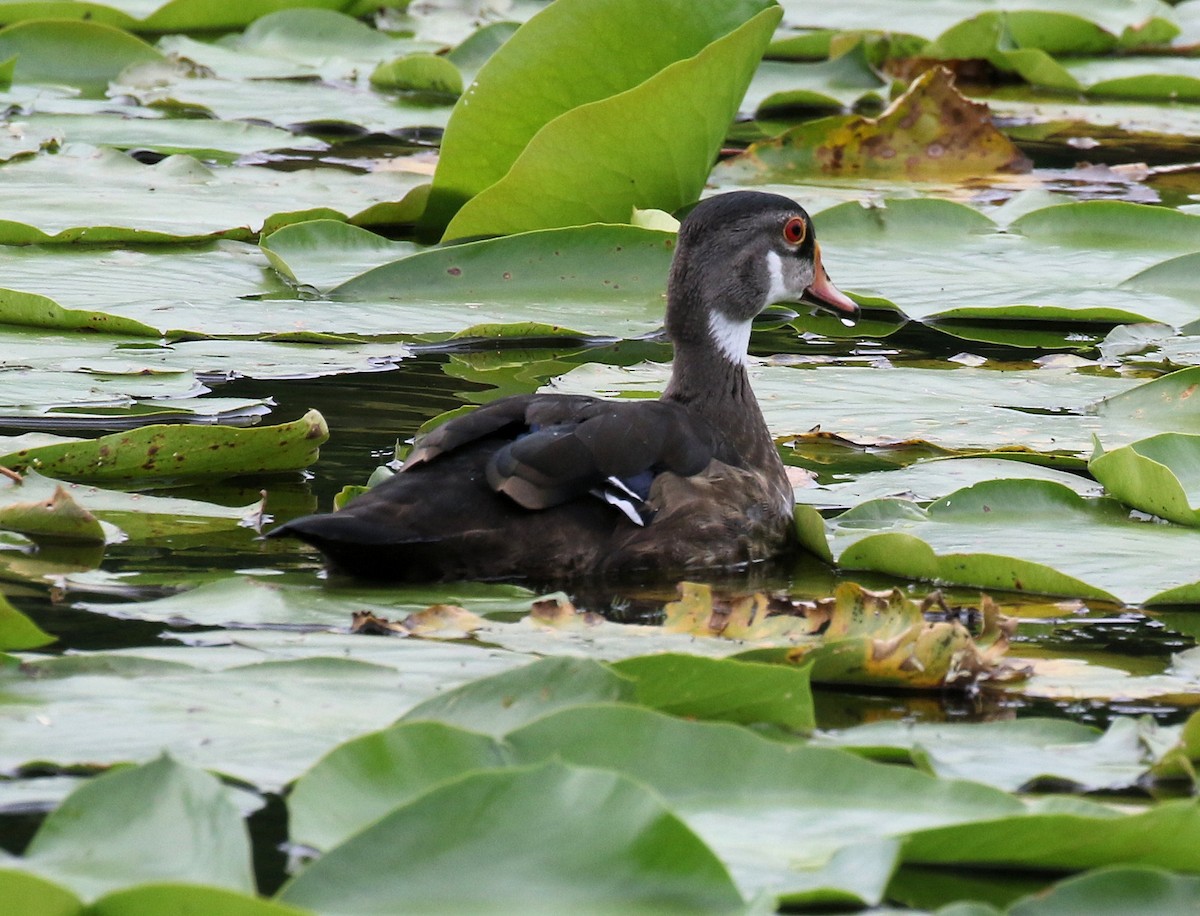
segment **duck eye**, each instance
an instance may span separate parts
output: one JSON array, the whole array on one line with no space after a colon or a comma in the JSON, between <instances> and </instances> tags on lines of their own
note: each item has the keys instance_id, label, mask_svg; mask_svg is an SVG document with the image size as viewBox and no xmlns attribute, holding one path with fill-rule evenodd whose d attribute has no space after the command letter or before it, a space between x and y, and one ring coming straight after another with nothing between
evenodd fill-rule
<instances>
[{"instance_id":1,"label":"duck eye","mask_svg":"<svg viewBox=\"0 0 1200 916\"><path fill-rule=\"evenodd\" d=\"M798 245L805 240L807 232L807 227L805 221L800 217L792 217L784 224L783 231L783 237L790 245Z\"/></svg>"}]
</instances>

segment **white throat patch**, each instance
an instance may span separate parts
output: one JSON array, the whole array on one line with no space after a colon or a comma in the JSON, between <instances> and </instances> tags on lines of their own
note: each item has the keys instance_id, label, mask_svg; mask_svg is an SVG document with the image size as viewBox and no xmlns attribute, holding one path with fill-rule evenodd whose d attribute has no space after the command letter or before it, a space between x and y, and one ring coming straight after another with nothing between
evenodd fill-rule
<instances>
[{"instance_id":1,"label":"white throat patch","mask_svg":"<svg viewBox=\"0 0 1200 916\"><path fill-rule=\"evenodd\" d=\"M710 333L719 351L736 365L743 365L746 360L752 325L752 321L736 322L717 312L711 312L709 318Z\"/></svg>"},{"instance_id":2,"label":"white throat patch","mask_svg":"<svg viewBox=\"0 0 1200 916\"><path fill-rule=\"evenodd\" d=\"M766 263L769 281L769 286L763 306L773 304L793 297L784 280L782 259L779 253L773 250L769 250L766 255Z\"/></svg>"}]
</instances>

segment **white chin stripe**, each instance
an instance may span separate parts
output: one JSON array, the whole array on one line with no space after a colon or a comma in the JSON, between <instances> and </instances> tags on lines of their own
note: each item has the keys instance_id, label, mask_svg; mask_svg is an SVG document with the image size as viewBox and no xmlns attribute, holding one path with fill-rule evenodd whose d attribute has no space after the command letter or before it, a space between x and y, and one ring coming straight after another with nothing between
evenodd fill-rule
<instances>
[{"instance_id":1,"label":"white chin stripe","mask_svg":"<svg viewBox=\"0 0 1200 916\"><path fill-rule=\"evenodd\" d=\"M732 362L739 365L745 363L750 338L752 321L736 322L717 312L711 312L709 322L711 335L718 350Z\"/></svg>"},{"instance_id":2,"label":"white chin stripe","mask_svg":"<svg viewBox=\"0 0 1200 916\"><path fill-rule=\"evenodd\" d=\"M795 297L784 281L782 258L779 253L773 250L769 250L766 255L766 261L769 283L769 288L763 303L763 307Z\"/></svg>"}]
</instances>

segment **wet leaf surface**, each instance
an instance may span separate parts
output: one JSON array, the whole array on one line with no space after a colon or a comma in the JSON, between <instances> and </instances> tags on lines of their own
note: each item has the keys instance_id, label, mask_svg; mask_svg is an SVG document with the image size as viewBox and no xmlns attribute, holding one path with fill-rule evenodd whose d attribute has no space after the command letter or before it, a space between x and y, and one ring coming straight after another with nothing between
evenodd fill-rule
<instances>
[{"instance_id":1,"label":"wet leaf surface","mask_svg":"<svg viewBox=\"0 0 1200 916\"><path fill-rule=\"evenodd\" d=\"M912 907L1024 913L1193 908L1195 807L1188 799L1200 757L1192 445L1195 423L1200 122L1191 108L1200 4L1077 0L1040 4L809 4L760 2L666 3L649 29L645 5L616 0L579 17L572 2L427 3L378 10L327 1L28 3L0 5L2 105L0 261L0 464L38 448L46 473L0 489L0 506L26 505L0 535L0 847L0 898L31 913L100 912L298 913L270 897L286 878L276 845L301 842L288 898L330 910L389 908L417 887L429 908L536 909L549 881L579 907L616 910ZM826 266L866 309L857 328L779 307L754 326L752 380L798 485L800 534L814 554L675 592L676 582L540 596L518 585L454 583L390 591L323 576L315 553L243 526L326 508L342 487L360 485L418 429L446 411L538 389L643 398L662 391L669 351L658 332L675 216L702 193L752 186L796 197L814 214ZM60 482L93 544L56 545L68 531L46 508ZM567 226L456 246L426 245L458 210L457 235ZM164 803L145 807L162 748L177 760ZM867 152L883 146L922 167L881 176ZM763 170L781 135L824 139ZM843 170L815 174L832 140ZM247 828L254 841L258 892L248 882ZM184 455L189 472L173 477L161 455ZM1023 153L1032 170L997 173ZM194 766L246 787L232 793Z\"/></svg>"}]
</instances>

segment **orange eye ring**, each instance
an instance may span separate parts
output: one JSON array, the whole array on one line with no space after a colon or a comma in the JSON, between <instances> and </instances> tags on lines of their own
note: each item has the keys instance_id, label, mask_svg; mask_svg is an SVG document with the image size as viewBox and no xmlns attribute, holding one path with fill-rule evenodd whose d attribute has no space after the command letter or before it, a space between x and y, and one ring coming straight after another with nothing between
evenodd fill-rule
<instances>
[{"instance_id":1,"label":"orange eye ring","mask_svg":"<svg viewBox=\"0 0 1200 916\"><path fill-rule=\"evenodd\" d=\"M784 224L782 232L784 238L787 243L794 246L801 244L805 240L807 233L807 225L803 218L795 215Z\"/></svg>"}]
</instances>

